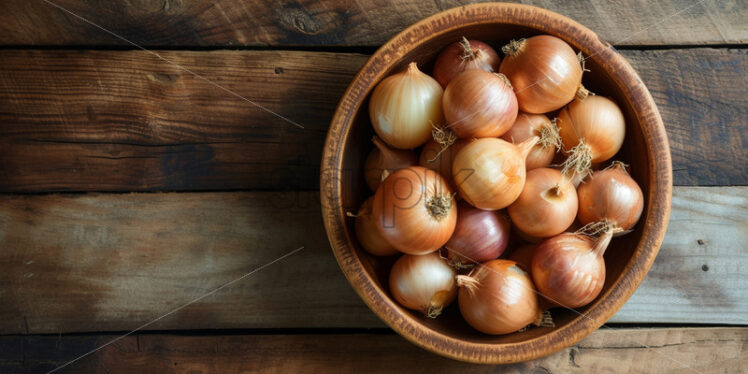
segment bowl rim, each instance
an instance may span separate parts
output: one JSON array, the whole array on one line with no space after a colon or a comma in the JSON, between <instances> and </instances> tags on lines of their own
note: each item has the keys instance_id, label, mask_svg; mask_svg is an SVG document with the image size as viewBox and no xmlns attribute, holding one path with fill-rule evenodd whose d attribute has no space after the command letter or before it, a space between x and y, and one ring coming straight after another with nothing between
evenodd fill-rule
<instances>
[{"instance_id":1,"label":"bowl rim","mask_svg":"<svg viewBox=\"0 0 748 374\"><path fill-rule=\"evenodd\" d=\"M323 151L320 179L320 194L324 225L334 254L341 269L354 289L372 311L391 328L416 345L446 357L468 362L494 364L526 361L553 353L577 342L598 328L614 315L635 291L654 261L666 231L672 195L672 172L670 152L665 128L652 96L630 64L607 43L603 41L592 31L575 21L551 11L533 6L503 3L484 3L457 7L435 14L412 25L396 35L375 52L357 74L343 95L331 121ZM457 29L486 23L499 23L533 28L539 32L559 37L584 54L607 65L606 71L622 90L640 125L648 155L649 177L649 190L641 236L631 258L608 290L599 296L590 306L585 316L578 316L568 323L547 333L524 341L504 344L471 342L452 337L428 328L402 308L382 290L378 288L353 250L353 242L346 227L346 216L340 200L342 183L343 158L353 119L374 86L392 66L402 59L410 49L434 37Z\"/></svg>"}]
</instances>

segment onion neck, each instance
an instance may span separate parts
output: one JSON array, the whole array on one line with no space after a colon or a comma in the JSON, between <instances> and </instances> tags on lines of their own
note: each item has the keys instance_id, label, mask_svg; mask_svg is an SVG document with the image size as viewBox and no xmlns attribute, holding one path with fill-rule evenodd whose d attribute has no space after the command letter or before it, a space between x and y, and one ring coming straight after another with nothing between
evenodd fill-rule
<instances>
[{"instance_id":1,"label":"onion neck","mask_svg":"<svg viewBox=\"0 0 748 374\"><path fill-rule=\"evenodd\" d=\"M629 175L626 164L620 161L613 161L610 166L605 169L609 169L618 170L628 175Z\"/></svg>"},{"instance_id":2,"label":"onion neck","mask_svg":"<svg viewBox=\"0 0 748 374\"><path fill-rule=\"evenodd\" d=\"M611 241L613 234L615 230L609 227L597 240L592 250L597 256L603 256Z\"/></svg>"},{"instance_id":3,"label":"onion neck","mask_svg":"<svg viewBox=\"0 0 748 374\"><path fill-rule=\"evenodd\" d=\"M509 57L513 57L522 52L527 41L523 38L518 40L512 40L506 45L502 47L502 52Z\"/></svg>"},{"instance_id":4,"label":"onion neck","mask_svg":"<svg viewBox=\"0 0 748 374\"><path fill-rule=\"evenodd\" d=\"M526 160L533 147L540 142L541 138L537 136L534 136L516 145L519 149L522 159Z\"/></svg>"},{"instance_id":5,"label":"onion neck","mask_svg":"<svg viewBox=\"0 0 748 374\"><path fill-rule=\"evenodd\" d=\"M426 208L432 218L433 217L436 221L440 221L447 217L452 207L452 197L449 195L438 195L427 199L426 204Z\"/></svg>"},{"instance_id":6,"label":"onion neck","mask_svg":"<svg viewBox=\"0 0 748 374\"><path fill-rule=\"evenodd\" d=\"M500 79L502 80L502 81L505 85L513 90L514 90L513 86L507 76L501 73L492 73Z\"/></svg>"},{"instance_id":7,"label":"onion neck","mask_svg":"<svg viewBox=\"0 0 748 374\"><path fill-rule=\"evenodd\" d=\"M406 70L408 74L420 74L421 72L418 68L416 62L410 62L407 67L407 70Z\"/></svg>"},{"instance_id":8,"label":"onion neck","mask_svg":"<svg viewBox=\"0 0 748 374\"><path fill-rule=\"evenodd\" d=\"M580 101L584 100L585 99L590 95L594 95L595 94L587 90L581 83L578 89L575 94L575 98Z\"/></svg>"}]
</instances>

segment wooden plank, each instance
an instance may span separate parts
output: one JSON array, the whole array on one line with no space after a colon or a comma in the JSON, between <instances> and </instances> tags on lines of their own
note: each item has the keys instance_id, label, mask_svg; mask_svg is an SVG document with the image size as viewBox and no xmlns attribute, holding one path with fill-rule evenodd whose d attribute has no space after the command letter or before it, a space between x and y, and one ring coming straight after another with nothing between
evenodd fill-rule
<instances>
[{"instance_id":1,"label":"wooden plank","mask_svg":"<svg viewBox=\"0 0 748 374\"><path fill-rule=\"evenodd\" d=\"M0 13L0 44L11 45L129 45L123 41L50 4L55 4L137 44L152 46L370 46L380 45L411 24L441 11L476 1L454 0L429 1L425 0L381 0L358 2L348 2L332 0L269 3L257 0L238 3L228 0L197 1L151 0L100 2L83 2L71 0L36 1L6 0ZM545 8L577 20L598 33L602 38L620 45L707 44L746 43L748 35L744 20L748 17L748 8L740 0L674 0L663 2L641 0L623 5L615 1L578 1L526 0L520 2Z\"/></svg>"},{"instance_id":2,"label":"wooden plank","mask_svg":"<svg viewBox=\"0 0 748 374\"><path fill-rule=\"evenodd\" d=\"M190 74L145 52L80 51L1 51L0 56L0 86L5 87L0 94L0 156L2 168L0 191L76 190L120 191L125 190L168 190L317 188L319 159L328 123L338 99L366 57L348 54L268 52L159 52L163 57L199 75ZM212 84L216 84L305 126L303 130Z\"/></svg>"},{"instance_id":3,"label":"wooden plank","mask_svg":"<svg viewBox=\"0 0 748 374\"><path fill-rule=\"evenodd\" d=\"M317 189L319 160L328 123L343 90L368 57L359 54L271 51L158 52L163 57L306 127L301 129L241 99L150 54L140 51L66 51L5 50L0 52L0 140L0 191L29 192L52 191L112 191L254 189ZM640 73L658 103L670 136L676 185L748 185L748 149L742 145L748 138L743 90L748 74L748 50L689 49L685 50L622 51Z\"/></svg>"},{"instance_id":4,"label":"wooden plank","mask_svg":"<svg viewBox=\"0 0 748 374\"><path fill-rule=\"evenodd\" d=\"M99 372L114 373L152 372L205 373L247 372L278 373L300 372L369 373L394 372L423 373L452 373L466 370L479 373L494 373L499 368L495 366L468 364L440 357L421 349L392 333L378 334L357 334L307 335L244 335L222 336L149 335L129 336L62 369L59 373ZM651 328L647 329L600 329L577 344L545 357L524 363L500 366L503 373L721 373L738 373L748 365L748 328ZM47 372L115 338L110 335L89 336L37 337L0 337L0 342L23 342L25 356L0 364L0 368L7 368L5 372Z\"/></svg>"},{"instance_id":5,"label":"wooden plank","mask_svg":"<svg viewBox=\"0 0 748 374\"><path fill-rule=\"evenodd\" d=\"M304 245L301 251L150 325L146 329L292 328L377 327L384 326L351 289L334 260L322 226L317 192L235 192L231 193L181 193L0 196L0 287L0 334L105 331L126 331L144 324ZM748 308L748 251L744 250L748 237L748 187L676 187L670 229L657 260L637 292L610 322L748 324L745 312Z\"/></svg>"}]
</instances>

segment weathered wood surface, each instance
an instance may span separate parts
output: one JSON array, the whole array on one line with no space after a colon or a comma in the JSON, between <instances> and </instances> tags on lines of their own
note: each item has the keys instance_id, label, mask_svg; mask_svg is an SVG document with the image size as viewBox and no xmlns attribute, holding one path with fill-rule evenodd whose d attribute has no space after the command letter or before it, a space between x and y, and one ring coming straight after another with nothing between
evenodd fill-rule
<instances>
[{"instance_id":1,"label":"weathered wood surface","mask_svg":"<svg viewBox=\"0 0 748 374\"><path fill-rule=\"evenodd\" d=\"M208 46L378 46L418 20L447 9L476 1L448 0L431 1L423 0L384 0L348 2L335 0L278 2L254 0L237 2L230 0L168 0L100 1L48 0L43 1L5 0L0 11L0 45L129 45L125 42L52 5L55 4L137 44L149 46L174 46L183 47ZM673 0L660 2L642 1L630 2L585 0L579 1L526 0L521 3L543 7L574 19L598 33L603 39L618 45L709 44L744 43L748 40L748 30L745 25L748 9L742 0Z\"/></svg>"},{"instance_id":2,"label":"weathered wood surface","mask_svg":"<svg viewBox=\"0 0 748 374\"><path fill-rule=\"evenodd\" d=\"M335 262L322 227L317 192L228 192L220 193L181 193L0 196L0 300L0 334L117 331L131 330L304 245L301 251L161 320L145 329L293 328L376 327L384 326L351 289ZM630 323L697 323L748 324L748 250L748 187L676 187L670 229L657 260L639 289L611 322Z\"/></svg>"},{"instance_id":3,"label":"weathered wood surface","mask_svg":"<svg viewBox=\"0 0 748 374\"><path fill-rule=\"evenodd\" d=\"M0 191L25 192L54 191L105 191L275 189L318 189L319 160L329 121L342 92L368 57L360 54L274 51L158 52L161 56L306 127L300 128L144 51L68 51L0 50L0 177ZM748 115L744 97L748 74L748 50L719 49L621 51L637 69L656 100L669 133L676 185L748 185L748 128L744 122Z\"/></svg>"},{"instance_id":4,"label":"weathered wood surface","mask_svg":"<svg viewBox=\"0 0 748 374\"><path fill-rule=\"evenodd\" d=\"M58 373L165 373L232 373L243 372L288 373L294 372L361 373L401 372L416 373L454 373L466 370L479 373L632 373L740 373L748 364L748 328L685 328L609 329L605 328L595 332L575 345L535 361L503 366L480 366L446 359L420 349L393 333L373 334L369 333L317 335L242 335L224 336L144 335L128 336L97 352L65 367ZM95 336L0 337L0 347L6 348L0 359L0 370L4 373L45 373L73 359L114 339L118 335L93 335Z\"/></svg>"}]
</instances>

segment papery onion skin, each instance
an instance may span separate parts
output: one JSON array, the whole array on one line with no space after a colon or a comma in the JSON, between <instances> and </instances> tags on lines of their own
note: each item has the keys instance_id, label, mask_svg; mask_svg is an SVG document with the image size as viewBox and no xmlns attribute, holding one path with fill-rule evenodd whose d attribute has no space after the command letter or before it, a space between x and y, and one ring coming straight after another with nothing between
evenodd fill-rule
<instances>
[{"instance_id":1,"label":"papery onion skin","mask_svg":"<svg viewBox=\"0 0 748 374\"><path fill-rule=\"evenodd\" d=\"M548 168L537 168L527 172L526 179L522 192L516 201L509 206L507 210L514 225L525 234L535 237L543 238L553 236L564 232L575 220L578 208L578 201L575 187L567 177L557 170Z\"/></svg>"},{"instance_id":2,"label":"papery onion skin","mask_svg":"<svg viewBox=\"0 0 748 374\"><path fill-rule=\"evenodd\" d=\"M426 255L404 255L395 262L389 276L389 285L391 293L397 302L407 308L420 311L431 318L438 316L443 308L449 305L455 298L457 294L457 288L455 279L456 271L443 260L437 251Z\"/></svg>"},{"instance_id":3,"label":"papery onion skin","mask_svg":"<svg viewBox=\"0 0 748 374\"><path fill-rule=\"evenodd\" d=\"M514 41L502 49L506 55L499 68L499 72L507 76L514 88L521 111L531 113L546 113L560 108L568 103L573 99L581 84L582 74L582 68L577 56L569 45L559 38L548 35L539 35L522 40Z\"/></svg>"},{"instance_id":4,"label":"papery onion skin","mask_svg":"<svg viewBox=\"0 0 748 374\"><path fill-rule=\"evenodd\" d=\"M464 202L459 202L458 207L458 220L453 235L445 245L448 252L447 256L453 264L460 268L466 265L472 265L498 258L505 250L509 241L510 223L501 212L477 209Z\"/></svg>"},{"instance_id":5,"label":"papery onion skin","mask_svg":"<svg viewBox=\"0 0 748 374\"><path fill-rule=\"evenodd\" d=\"M355 231L359 242L366 251L374 255L381 256L389 256L400 253L382 237L377 228L372 213L372 209L373 197L369 197L360 207L355 219Z\"/></svg>"},{"instance_id":6,"label":"papery onion skin","mask_svg":"<svg viewBox=\"0 0 748 374\"><path fill-rule=\"evenodd\" d=\"M433 75L436 80L445 88L454 77L466 70L484 70L490 72L498 71L500 61L500 57L494 49L485 43L477 40L468 40L464 37L463 40L450 45L441 52L434 63Z\"/></svg>"},{"instance_id":7,"label":"papery onion skin","mask_svg":"<svg viewBox=\"0 0 748 374\"><path fill-rule=\"evenodd\" d=\"M495 210L505 208L515 201L521 192L525 182L526 173L524 160L528 152L537 141L537 136L524 142L518 146L497 138L486 138L478 139L463 147L457 154L453 162L452 170L454 181L458 188L461 197L477 208L487 210Z\"/></svg>"},{"instance_id":8,"label":"papery onion skin","mask_svg":"<svg viewBox=\"0 0 748 374\"><path fill-rule=\"evenodd\" d=\"M637 223L641 216L643 209L643 194L641 188L627 173L623 164L619 162L615 162L610 168L594 172L589 180L578 187L579 203L579 212L578 219L583 224L604 221L616 228L624 230L629 230Z\"/></svg>"},{"instance_id":9,"label":"papery onion skin","mask_svg":"<svg viewBox=\"0 0 748 374\"><path fill-rule=\"evenodd\" d=\"M369 104L369 114L374 129L378 136L393 148L408 149L420 146L428 141L431 137L432 125L442 124L444 120L441 104L442 104L443 89L436 80L418 70L416 63L410 63L406 70L388 77L379 83L372 93Z\"/></svg>"},{"instance_id":10,"label":"papery onion skin","mask_svg":"<svg viewBox=\"0 0 748 374\"><path fill-rule=\"evenodd\" d=\"M418 165L428 168L437 172L448 182L452 190L456 190L456 186L454 183L452 173L452 164L455 156L463 147L472 140L467 139L459 139L442 151L442 146L434 140L432 140L424 145L418 161Z\"/></svg>"},{"instance_id":11,"label":"papery onion skin","mask_svg":"<svg viewBox=\"0 0 748 374\"><path fill-rule=\"evenodd\" d=\"M445 180L435 171L418 166L397 170L384 180L374 195L373 208L373 216L376 220L377 228L387 242L403 253L412 254L426 254L437 250L449 240L455 228L457 217L457 205Z\"/></svg>"},{"instance_id":12,"label":"papery onion skin","mask_svg":"<svg viewBox=\"0 0 748 374\"><path fill-rule=\"evenodd\" d=\"M385 170L389 173L418 164L418 158L415 152L411 150L405 150L390 148L380 139L375 136L372 140L375 146L370 152L365 162L364 169L364 176L367 184L372 192L376 191L382 180L382 175Z\"/></svg>"},{"instance_id":13,"label":"papery onion skin","mask_svg":"<svg viewBox=\"0 0 748 374\"><path fill-rule=\"evenodd\" d=\"M583 165L603 162L614 156L620 149L623 143L625 135L625 119L619 107L610 99L600 96L591 95L583 99L576 99L558 113L557 123L563 146L564 151L569 157L565 163L565 173L574 179L573 174L578 174L584 177L589 172L589 168Z\"/></svg>"},{"instance_id":14,"label":"papery onion skin","mask_svg":"<svg viewBox=\"0 0 748 374\"><path fill-rule=\"evenodd\" d=\"M560 140L558 137L558 130L555 124L544 114L536 114L519 112L517 118L512 126L501 138L514 144L518 144L534 136L542 138L532 149L528 155L526 161L526 170L549 166L552 162L558 150ZM553 133L547 136L546 133Z\"/></svg>"},{"instance_id":15,"label":"papery onion skin","mask_svg":"<svg viewBox=\"0 0 748 374\"><path fill-rule=\"evenodd\" d=\"M596 245L601 244L595 239L583 234L563 233L542 242L534 251L531 274L539 293L555 304L569 308L581 307L590 303L599 295L604 284L606 270L602 253L605 248L600 251L596 251ZM608 243L604 243L606 248Z\"/></svg>"},{"instance_id":16,"label":"papery onion skin","mask_svg":"<svg viewBox=\"0 0 748 374\"><path fill-rule=\"evenodd\" d=\"M518 112L517 100L511 86L505 78L501 75L481 70L468 70L455 77L446 88L443 97L443 109L448 128L461 138L470 138L497 137L503 135L511 127L515 120Z\"/></svg>"},{"instance_id":17,"label":"papery onion skin","mask_svg":"<svg viewBox=\"0 0 748 374\"><path fill-rule=\"evenodd\" d=\"M457 283L460 288L458 294L458 302L462 316L473 328L484 333L495 335L514 332L538 320L541 314L534 286L528 274L518 267L514 261L498 259L483 264L475 268L468 276L457 275Z\"/></svg>"}]
</instances>

